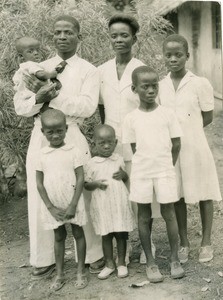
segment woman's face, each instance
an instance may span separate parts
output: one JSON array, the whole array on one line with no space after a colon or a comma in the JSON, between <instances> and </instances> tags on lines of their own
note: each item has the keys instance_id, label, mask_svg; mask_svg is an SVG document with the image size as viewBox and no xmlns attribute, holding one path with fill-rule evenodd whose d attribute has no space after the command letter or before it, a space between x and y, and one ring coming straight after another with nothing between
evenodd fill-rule
<instances>
[{"instance_id":1,"label":"woman's face","mask_svg":"<svg viewBox=\"0 0 223 300\"><path fill-rule=\"evenodd\" d=\"M132 34L132 30L129 25L121 22L117 22L119 23L115 23L110 26L109 31L110 41L114 51L117 55L118 53L122 54L126 53L131 52L133 44L136 42L136 36Z\"/></svg>"}]
</instances>

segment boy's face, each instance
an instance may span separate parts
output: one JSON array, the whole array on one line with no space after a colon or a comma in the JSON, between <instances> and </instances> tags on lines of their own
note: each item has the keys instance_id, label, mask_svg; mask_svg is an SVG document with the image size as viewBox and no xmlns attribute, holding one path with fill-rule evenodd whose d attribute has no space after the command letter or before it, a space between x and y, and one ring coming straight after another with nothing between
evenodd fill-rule
<instances>
[{"instance_id":1,"label":"boy's face","mask_svg":"<svg viewBox=\"0 0 223 300\"><path fill-rule=\"evenodd\" d=\"M22 49L21 54L25 62L27 61L40 62L41 62L42 58L42 56L40 48L40 43L38 41L34 41L30 42L27 41L23 46Z\"/></svg>"},{"instance_id":2,"label":"boy's face","mask_svg":"<svg viewBox=\"0 0 223 300\"><path fill-rule=\"evenodd\" d=\"M116 146L117 142L117 141L114 135L109 130L105 129L102 129L98 131L95 137L95 144L97 152L97 156L98 155L102 157L107 157L111 156Z\"/></svg>"},{"instance_id":3,"label":"boy's face","mask_svg":"<svg viewBox=\"0 0 223 300\"><path fill-rule=\"evenodd\" d=\"M168 42L164 48L163 52L164 56L165 64L169 71L172 72L176 72L180 71L185 68L186 61L189 59L189 53L186 52L185 48L182 43L174 41L172 42Z\"/></svg>"},{"instance_id":4,"label":"boy's face","mask_svg":"<svg viewBox=\"0 0 223 300\"><path fill-rule=\"evenodd\" d=\"M134 85L132 87L133 92L139 95L141 105L142 103L147 104L151 104L155 103L155 100L158 93L158 77L156 73L150 72L146 72L144 73L139 73L137 76L137 83Z\"/></svg>"},{"instance_id":5,"label":"boy's face","mask_svg":"<svg viewBox=\"0 0 223 300\"><path fill-rule=\"evenodd\" d=\"M66 135L67 130L67 126L63 121L59 122L58 121L56 122L48 122L45 124L43 124L42 131L46 138L50 143L50 146L54 148L58 148L64 144L64 140Z\"/></svg>"},{"instance_id":6,"label":"boy's face","mask_svg":"<svg viewBox=\"0 0 223 300\"><path fill-rule=\"evenodd\" d=\"M55 46L58 51L58 54L64 55L63 54L70 56L68 58L72 56L76 53L77 46L80 39L80 35L77 30L72 23L62 20L57 22L56 22L54 26L54 34L53 38Z\"/></svg>"},{"instance_id":7,"label":"boy's face","mask_svg":"<svg viewBox=\"0 0 223 300\"><path fill-rule=\"evenodd\" d=\"M121 22L119 22L111 25L109 29L110 41L114 51L117 53L126 53L131 51L132 47L136 40L136 36L133 36L132 31L129 25L126 24Z\"/></svg>"}]
</instances>

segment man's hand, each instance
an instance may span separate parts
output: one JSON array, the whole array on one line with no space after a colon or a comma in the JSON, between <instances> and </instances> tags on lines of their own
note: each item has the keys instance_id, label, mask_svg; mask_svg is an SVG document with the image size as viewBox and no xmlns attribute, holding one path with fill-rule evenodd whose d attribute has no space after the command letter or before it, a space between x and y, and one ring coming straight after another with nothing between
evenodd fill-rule
<instances>
[{"instance_id":1,"label":"man's hand","mask_svg":"<svg viewBox=\"0 0 223 300\"><path fill-rule=\"evenodd\" d=\"M36 103L38 104L46 102L49 102L59 94L59 93L60 92L55 89L56 85L56 83L53 83L51 82L46 85L42 86L38 91L36 95Z\"/></svg>"},{"instance_id":2,"label":"man's hand","mask_svg":"<svg viewBox=\"0 0 223 300\"><path fill-rule=\"evenodd\" d=\"M34 93L36 94L42 86L46 85L47 83L47 81L43 81L38 79L35 75L31 74L32 75L23 75L23 79L25 83L27 89L28 89Z\"/></svg>"},{"instance_id":3,"label":"man's hand","mask_svg":"<svg viewBox=\"0 0 223 300\"><path fill-rule=\"evenodd\" d=\"M64 221L65 213L65 211L56 207L52 206L53 207L49 208L49 211L51 214L56 220L57 221Z\"/></svg>"},{"instance_id":4,"label":"man's hand","mask_svg":"<svg viewBox=\"0 0 223 300\"><path fill-rule=\"evenodd\" d=\"M69 205L69 206L66 211L65 214L64 219L68 220L75 217L76 211L76 205Z\"/></svg>"},{"instance_id":5,"label":"man's hand","mask_svg":"<svg viewBox=\"0 0 223 300\"><path fill-rule=\"evenodd\" d=\"M128 178L128 176L126 172L120 167L118 171L114 173L112 178L116 180L121 180L126 181Z\"/></svg>"}]
</instances>

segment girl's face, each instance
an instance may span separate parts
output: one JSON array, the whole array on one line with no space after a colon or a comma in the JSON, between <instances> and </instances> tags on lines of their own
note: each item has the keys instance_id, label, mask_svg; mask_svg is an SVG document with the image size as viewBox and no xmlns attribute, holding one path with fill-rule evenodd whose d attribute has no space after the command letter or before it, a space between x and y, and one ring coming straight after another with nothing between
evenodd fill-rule
<instances>
[{"instance_id":1,"label":"girl's face","mask_svg":"<svg viewBox=\"0 0 223 300\"><path fill-rule=\"evenodd\" d=\"M187 53L183 44L179 42L174 41L172 42L168 42L164 48L163 53L166 67L167 67L169 71L174 73L182 70L186 68L185 67L186 62L189 58L189 54L188 51Z\"/></svg>"},{"instance_id":2,"label":"girl's face","mask_svg":"<svg viewBox=\"0 0 223 300\"><path fill-rule=\"evenodd\" d=\"M97 134L96 138L95 139L95 144L97 152L97 155L103 157L107 157L111 156L116 146L117 142L116 138L115 137L110 131L105 129L106 130L100 130Z\"/></svg>"},{"instance_id":3,"label":"girl's face","mask_svg":"<svg viewBox=\"0 0 223 300\"><path fill-rule=\"evenodd\" d=\"M54 148L58 148L64 145L64 141L66 134L67 129L67 125L63 122L58 122L57 124L53 123L51 124L47 124L43 126L42 131L46 138L49 142L51 147Z\"/></svg>"},{"instance_id":4,"label":"girl's face","mask_svg":"<svg viewBox=\"0 0 223 300\"><path fill-rule=\"evenodd\" d=\"M115 23L111 25L109 29L110 41L114 51L117 53L123 54L126 53L131 52L133 44L136 42L136 36L132 34L132 32L131 28L127 24L120 22L119 23Z\"/></svg>"}]
</instances>

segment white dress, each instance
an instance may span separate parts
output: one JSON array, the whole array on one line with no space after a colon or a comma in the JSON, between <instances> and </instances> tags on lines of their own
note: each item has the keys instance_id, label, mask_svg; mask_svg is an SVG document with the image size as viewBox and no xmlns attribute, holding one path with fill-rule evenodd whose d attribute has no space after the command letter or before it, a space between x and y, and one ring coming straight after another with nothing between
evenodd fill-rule
<instances>
[{"instance_id":1,"label":"white dress","mask_svg":"<svg viewBox=\"0 0 223 300\"><path fill-rule=\"evenodd\" d=\"M209 199L220 201L221 197L218 179L214 160L203 129L203 121L201 111L210 111L214 109L213 89L207 79L195 75L189 71L188 71L181 81L176 91L175 90L169 73L160 83L159 92L159 101L161 105L172 108L175 112L177 116L183 132L183 135L181 139L181 149L178 161L176 165L176 170L181 188L181 193L179 197L184 196L186 203L196 203L203 200L211 200Z\"/></svg>"},{"instance_id":2,"label":"white dress","mask_svg":"<svg viewBox=\"0 0 223 300\"><path fill-rule=\"evenodd\" d=\"M39 171L43 172L44 176L44 186L47 192L49 198L52 203L55 207L60 208L64 210L67 209L73 197L76 183L75 169L78 167L83 165L83 160L81 156L79 151L75 150L73 145L69 145L65 144L65 145L59 148L46 147L42 148L40 154L40 158L36 168ZM77 225L81 226L85 225L87 220L86 215L84 203L83 195L80 196L77 207L75 217L69 220L63 221L56 221L49 211L42 200L41 211L45 230L55 229L66 223L78 224Z\"/></svg>"},{"instance_id":3,"label":"white dress","mask_svg":"<svg viewBox=\"0 0 223 300\"><path fill-rule=\"evenodd\" d=\"M78 125L83 123L84 118L89 117L94 113L97 107L99 95L99 78L97 69L88 62L75 55L66 60L67 63L66 67L62 73L58 74L58 78L63 85L58 96L51 101L49 106L53 108L61 110L65 113L68 126L68 129L65 140L66 144L75 144L86 157L86 161L91 157L86 139L80 131ZM28 206L30 246L30 265L37 267L43 267L51 265L55 262L54 251L54 232L49 230L44 230L40 213L41 205L41 199L36 186L36 162L38 158L40 149L49 144L41 131L41 123L39 117L35 117L34 127L32 133L27 154L26 164L27 176ZM43 104L35 104L35 94L26 89L24 90L17 89L13 99L15 110L17 114L25 117L30 117L38 114ZM85 235L87 243L86 263L92 263L103 257L100 237L96 236L90 219L88 216L88 221L84 228ZM58 65L62 60L58 55L39 64L47 71L50 71ZM90 197L85 197L85 204L87 215L89 216L90 204Z\"/></svg>"},{"instance_id":4,"label":"white dress","mask_svg":"<svg viewBox=\"0 0 223 300\"><path fill-rule=\"evenodd\" d=\"M127 188L122 180L116 180L112 178L113 174L118 171L120 167L125 168L123 159L117 154L113 154L107 158L95 156L89 161L85 167L85 181L90 182L103 179L107 180L108 186L106 190L97 189L92 192L92 197L90 209L92 220L96 233L103 236L113 232L129 232L133 230L135 226L133 212L132 212Z\"/></svg>"}]
</instances>

